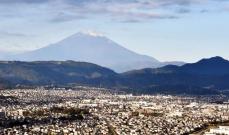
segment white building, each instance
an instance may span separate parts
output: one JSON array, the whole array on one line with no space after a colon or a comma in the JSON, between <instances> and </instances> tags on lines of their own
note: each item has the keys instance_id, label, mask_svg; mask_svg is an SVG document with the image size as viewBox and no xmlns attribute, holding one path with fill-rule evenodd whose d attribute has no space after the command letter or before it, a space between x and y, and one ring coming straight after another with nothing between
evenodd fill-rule
<instances>
[{"instance_id":1,"label":"white building","mask_svg":"<svg viewBox=\"0 0 229 135\"><path fill-rule=\"evenodd\" d=\"M205 135L229 135L229 126L219 126L219 128L214 129L210 129L210 131L205 133Z\"/></svg>"}]
</instances>

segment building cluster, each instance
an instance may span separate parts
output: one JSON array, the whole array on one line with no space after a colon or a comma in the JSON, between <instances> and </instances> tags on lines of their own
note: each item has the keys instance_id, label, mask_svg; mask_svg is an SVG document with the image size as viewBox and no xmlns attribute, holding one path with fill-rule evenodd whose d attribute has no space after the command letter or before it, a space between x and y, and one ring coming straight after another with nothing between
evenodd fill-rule
<instances>
[{"instance_id":1,"label":"building cluster","mask_svg":"<svg viewBox=\"0 0 229 135\"><path fill-rule=\"evenodd\" d=\"M219 126L219 128L213 128L209 130L211 131L205 132L205 135L229 135L229 126Z\"/></svg>"},{"instance_id":2,"label":"building cluster","mask_svg":"<svg viewBox=\"0 0 229 135\"><path fill-rule=\"evenodd\" d=\"M83 135L96 135L100 134L123 135L175 135L190 134L203 128L210 124L218 124L229 120L228 104L218 104L210 102L212 99L208 97L203 97L197 100L198 97L177 96L163 95L142 95L118 94L105 89L89 88L85 88L75 90L49 89L50 90L40 89L26 89L4 90L0 91L0 100L6 101L0 103L0 134L30 134ZM220 130L226 130L226 127L221 127L218 129L213 129L205 134L215 133Z\"/></svg>"}]
</instances>

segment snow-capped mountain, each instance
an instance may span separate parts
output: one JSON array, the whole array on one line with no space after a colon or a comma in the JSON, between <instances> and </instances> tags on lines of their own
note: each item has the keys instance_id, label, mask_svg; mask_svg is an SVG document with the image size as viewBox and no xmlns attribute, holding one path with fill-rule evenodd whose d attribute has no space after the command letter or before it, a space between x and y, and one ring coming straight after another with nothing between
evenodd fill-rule
<instances>
[{"instance_id":1,"label":"snow-capped mountain","mask_svg":"<svg viewBox=\"0 0 229 135\"><path fill-rule=\"evenodd\" d=\"M103 36L94 34L84 33L77 33L55 44L50 45L40 49L18 55L13 56L10 60L31 61L38 61L59 60L57 61L68 60L81 61L93 63L106 67L110 68L118 72L123 72L131 70L152 67L150 68L159 67L165 64L163 64L157 60L151 57L143 55L138 54L123 47L119 45L113 41Z\"/></svg>"}]
</instances>

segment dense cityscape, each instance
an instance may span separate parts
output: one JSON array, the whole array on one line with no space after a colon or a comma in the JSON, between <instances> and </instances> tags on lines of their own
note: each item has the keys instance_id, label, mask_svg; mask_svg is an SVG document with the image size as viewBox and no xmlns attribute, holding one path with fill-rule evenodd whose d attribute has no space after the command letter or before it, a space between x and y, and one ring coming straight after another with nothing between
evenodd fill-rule
<instances>
[{"instance_id":1,"label":"dense cityscape","mask_svg":"<svg viewBox=\"0 0 229 135\"><path fill-rule=\"evenodd\" d=\"M60 88L50 89L39 88L35 89L24 89L2 90L0 92L1 107L0 108L0 134L7 134L11 135L18 134L28 135L32 134L57 135L105 135L109 134L114 135L149 135L153 134L158 135L207 134L206 135L219 133L224 134L228 133L228 126L222 126L228 124L229 116L227 101L227 97L223 96L197 96L199 97L185 96L157 95L135 95L118 92L113 92L110 90L100 88L78 87L77 88L68 90Z\"/></svg>"}]
</instances>

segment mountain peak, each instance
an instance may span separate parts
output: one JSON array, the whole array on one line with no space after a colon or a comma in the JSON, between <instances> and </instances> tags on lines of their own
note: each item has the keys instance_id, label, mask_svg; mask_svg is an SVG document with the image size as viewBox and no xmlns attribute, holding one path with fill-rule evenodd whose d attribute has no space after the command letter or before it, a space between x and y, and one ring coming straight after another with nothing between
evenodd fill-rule
<instances>
[{"instance_id":1,"label":"mountain peak","mask_svg":"<svg viewBox=\"0 0 229 135\"><path fill-rule=\"evenodd\" d=\"M104 35L94 32L78 32L78 33L71 35L68 37L67 37L61 41L71 41L76 43L79 42L74 40L81 40L81 42L86 42L90 41L97 42L97 40L99 40L106 41L107 43L108 37L107 39Z\"/></svg>"},{"instance_id":2,"label":"mountain peak","mask_svg":"<svg viewBox=\"0 0 229 135\"><path fill-rule=\"evenodd\" d=\"M205 75L222 75L229 74L229 61L221 57L217 56L215 57L210 58L206 59L203 59L197 62L198 63L187 64L183 66L182 65L183 70L190 71L188 72L195 73Z\"/></svg>"},{"instance_id":3,"label":"mountain peak","mask_svg":"<svg viewBox=\"0 0 229 135\"><path fill-rule=\"evenodd\" d=\"M211 58L205 59L203 59L198 62L199 63L207 63L205 62L210 63L217 63L221 62L219 63L224 62L222 63L227 62L229 62L227 60L219 56L216 56Z\"/></svg>"},{"instance_id":4,"label":"mountain peak","mask_svg":"<svg viewBox=\"0 0 229 135\"><path fill-rule=\"evenodd\" d=\"M224 61L227 59L223 59L225 58L218 56L216 56L209 59L211 60Z\"/></svg>"},{"instance_id":5,"label":"mountain peak","mask_svg":"<svg viewBox=\"0 0 229 135\"><path fill-rule=\"evenodd\" d=\"M130 50L129 50L99 33L95 32L87 31L85 32L80 32L72 35L56 43L34 51L28 52L14 56L10 59L16 60L27 61L63 61L68 60L88 62L97 64L106 67L110 68L118 72L124 72L129 70L145 68L152 67L158 67L160 64L160 62L153 58L148 56L141 55Z\"/></svg>"}]
</instances>

